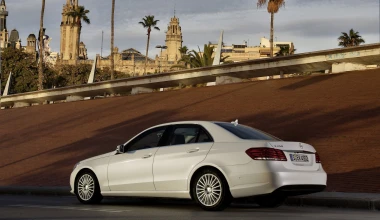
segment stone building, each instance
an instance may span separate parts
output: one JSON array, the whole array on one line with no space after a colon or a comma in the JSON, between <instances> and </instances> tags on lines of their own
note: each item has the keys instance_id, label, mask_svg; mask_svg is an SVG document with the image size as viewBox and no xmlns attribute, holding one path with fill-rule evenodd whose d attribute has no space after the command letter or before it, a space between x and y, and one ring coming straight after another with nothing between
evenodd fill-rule
<instances>
[{"instance_id":1,"label":"stone building","mask_svg":"<svg viewBox=\"0 0 380 220\"><path fill-rule=\"evenodd\" d=\"M60 59L63 61L69 61L68 64L72 64L79 56L79 52L80 48L78 47L82 46L82 52L85 47L83 42L79 45L78 37L80 40L80 28L81 30L80 24L71 17L66 15L67 12L71 11L79 6L79 0L66 0L66 4L63 7L62 15L62 19L60 27Z\"/></svg>"},{"instance_id":2,"label":"stone building","mask_svg":"<svg viewBox=\"0 0 380 220\"><path fill-rule=\"evenodd\" d=\"M260 45L258 46L249 46L248 47L247 42L244 44L233 44L229 46L227 45L223 45L222 50L222 54L224 57L228 56L230 57L225 60L228 61L238 62L242 61L258 59L266 58L270 57L270 40L264 37L260 39ZM289 52L294 50L294 46L293 42L274 42L274 57L276 53L280 51L280 47L284 46L289 48ZM218 45L216 43L212 44L213 43L210 44L216 48L214 49L216 49Z\"/></svg>"},{"instance_id":3,"label":"stone building","mask_svg":"<svg viewBox=\"0 0 380 220\"><path fill-rule=\"evenodd\" d=\"M178 60L180 60L182 56L179 50L182 46L183 40L181 27L179 24L179 20L175 15L171 20L168 26L166 33L166 39L165 41L167 49L160 54L159 59L163 62L168 62L168 64L177 64Z\"/></svg>"},{"instance_id":4,"label":"stone building","mask_svg":"<svg viewBox=\"0 0 380 220\"><path fill-rule=\"evenodd\" d=\"M79 47L79 59L82 60L86 60L88 59L86 46L85 45L83 42L80 42Z\"/></svg>"},{"instance_id":5,"label":"stone building","mask_svg":"<svg viewBox=\"0 0 380 220\"><path fill-rule=\"evenodd\" d=\"M133 48L130 48L119 52L119 50L116 46L114 49L114 60L115 70L121 72L128 74L132 76L139 76L143 75L144 71L145 61L145 55ZM147 69L146 70L147 74L156 73L158 68L157 61L152 59L148 57ZM110 67L110 63L109 56L101 59L100 55L97 55L98 62L96 67L101 69Z\"/></svg>"},{"instance_id":6,"label":"stone building","mask_svg":"<svg viewBox=\"0 0 380 220\"><path fill-rule=\"evenodd\" d=\"M25 50L26 52L34 54L36 56L37 52L36 51L37 40L35 35L33 34L29 35L27 39L27 46L25 47L21 45L21 40L19 36L19 32L15 29L14 29L9 33L7 29L7 18L9 14L7 10L6 4L5 0L1 0L0 5L0 48L5 48L12 47L12 48Z\"/></svg>"},{"instance_id":7,"label":"stone building","mask_svg":"<svg viewBox=\"0 0 380 220\"><path fill-rule=\"evenodd\" d=\"M183 39L182 34L181 26L179 24L179 20L175 15L171 20L167 28L166 35L165 45L166 49L159 53L159 55L156 55L155 59L148 57L147 70L147 74L172 71L170 67L178 63L181 58L179 50L182 46ZM114 58L115 70L128 74L132 76L139 76L143 75L144 71L145 59L145 55L133 48L130 48L119 52L119 50L116 46L114 49ZM97 58L98 60L97 64L97 68L101 69L110 67L109 57L101 58L98 54ZM87 63L86 61L81 63Z\"/></svg>"},{"instance_id":8,"label":"stone building","mask_svg":"<svg viewBox=\"0 0 380 220\"><path fill-rule=\"evenodd\" d=\"M35 58L37 55L36 47L37 45L37 39L35 35L36 34L30 34L27 39L27 47L26 45L25 50L28 54L29 53L34 55Z\"/></svg>"},{"instance_id":9,"label":"stone building","mask_svg":"<svg viewBox=\"0 0 380 220\"><path fill-rule=\"evenodd\" d=\"M6 6L5 0L1 0L0 7L0 48L4 48L8 47L9 40L8 37L7 22L8 12Z\"/></svg>"},{"instance_id":10,"label":"stone building","mask_svg":"<svg viewBox=\"0 0 380 220\"><path fill-rule=\"evenodd\" d=\"M11 32L10 36L9 37L8 43L8 47L11 47L16 49L20 49L22 48L21 45L21 39L19 37L19 32L15 29L14 28Z\"/></svg>"}]
</instances>

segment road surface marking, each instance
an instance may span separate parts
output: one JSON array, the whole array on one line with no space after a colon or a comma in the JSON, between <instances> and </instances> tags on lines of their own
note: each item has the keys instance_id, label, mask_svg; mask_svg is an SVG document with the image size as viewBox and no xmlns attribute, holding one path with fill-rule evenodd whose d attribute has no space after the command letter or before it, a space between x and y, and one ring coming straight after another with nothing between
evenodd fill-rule
<instances>
[{"instance_id":1,"label":"road surface marking","mask_svg":"<svg viewBox=\"0 0 380 220\"><path fill-rule=\"evenodd\" d=\"M82 208L66 206L50 206L36 205L32 205L20 204L18 205L9 205L9 207L17 207L34 208L52 209L60 209L69 210L86 211L90 211L107 212L113 213L128 212L132 210L118 210L104 209L86 208Z\"/></svg>"}]
</instances>

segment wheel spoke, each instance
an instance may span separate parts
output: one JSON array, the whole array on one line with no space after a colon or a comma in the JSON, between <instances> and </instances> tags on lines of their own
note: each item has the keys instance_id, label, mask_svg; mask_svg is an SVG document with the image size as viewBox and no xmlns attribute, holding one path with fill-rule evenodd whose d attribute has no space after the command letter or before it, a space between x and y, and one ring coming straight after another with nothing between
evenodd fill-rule
<instances>
[{"instance_id":1,"label":"wheel spoke","mask_svg":"<svg viewBox=\"0 0 380 220\"><path fill-rule=\"evenodd\" d=\"M78 195L82 200L86 201L90 200L93 196L95 192L95 183L93 178L89 174L85 174L79 178L77 185Z\"/></svg>"},{"instance_id":2,"label":"wheel spoke","mask_svg":"<svg viewBox=\"0 0 380 220\"><path fill-rule=\"evenodd\" d=\"M213 174L208 173L200 177L195 187L196 196L197 196L199 202L206 206L213 206L218 203L221 198L222 192L222 187L220 179L215 175Z\"/></svg>"}]
</instances>

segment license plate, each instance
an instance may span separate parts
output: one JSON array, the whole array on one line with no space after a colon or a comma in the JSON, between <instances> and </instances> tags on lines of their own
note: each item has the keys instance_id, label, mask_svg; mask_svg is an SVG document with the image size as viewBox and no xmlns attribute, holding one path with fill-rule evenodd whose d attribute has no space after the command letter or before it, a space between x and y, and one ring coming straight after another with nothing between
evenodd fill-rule
<instances>
[{"instance_id":1,"label":"license plate","mask_svg":"<svg viewBox=\"0 0 380 220\"><path fill-rule=\"evenodd\" d=\"M309 162L308 156L307 155L297 154L290 154L291 161L298 162Z\"/></svg>"}]
</instances>

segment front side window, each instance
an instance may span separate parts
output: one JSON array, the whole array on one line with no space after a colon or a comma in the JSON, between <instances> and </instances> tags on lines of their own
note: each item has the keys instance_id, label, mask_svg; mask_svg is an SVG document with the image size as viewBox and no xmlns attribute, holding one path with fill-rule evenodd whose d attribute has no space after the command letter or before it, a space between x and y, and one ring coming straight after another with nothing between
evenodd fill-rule
<instances>
[{"instance_id":1,"label":"front side window","mask_svg":"<svg viewBox=\"0 0 380 220\"><path fill-rule=\"evenodd\" d=\"M166 126L162 127L154 128L145 132L139 136L135 138L132 142L127 145L127 150L128 152L133 151L146 149L158 147L160 141L166 129Z\"/></svg>"},{"instance_id":2,"label":"front side window","mask_svg":"<svg viewBox=\"0 0 380 220\"><path fill-rule=\"evenodd\" d=\"M273 136L258 130L244 125L235 125L231 123L214 123L216 124L230 132L238 137L242 139L257 140L263 140L278 141L281 140Z\"/></svg>"}]
</instances>

